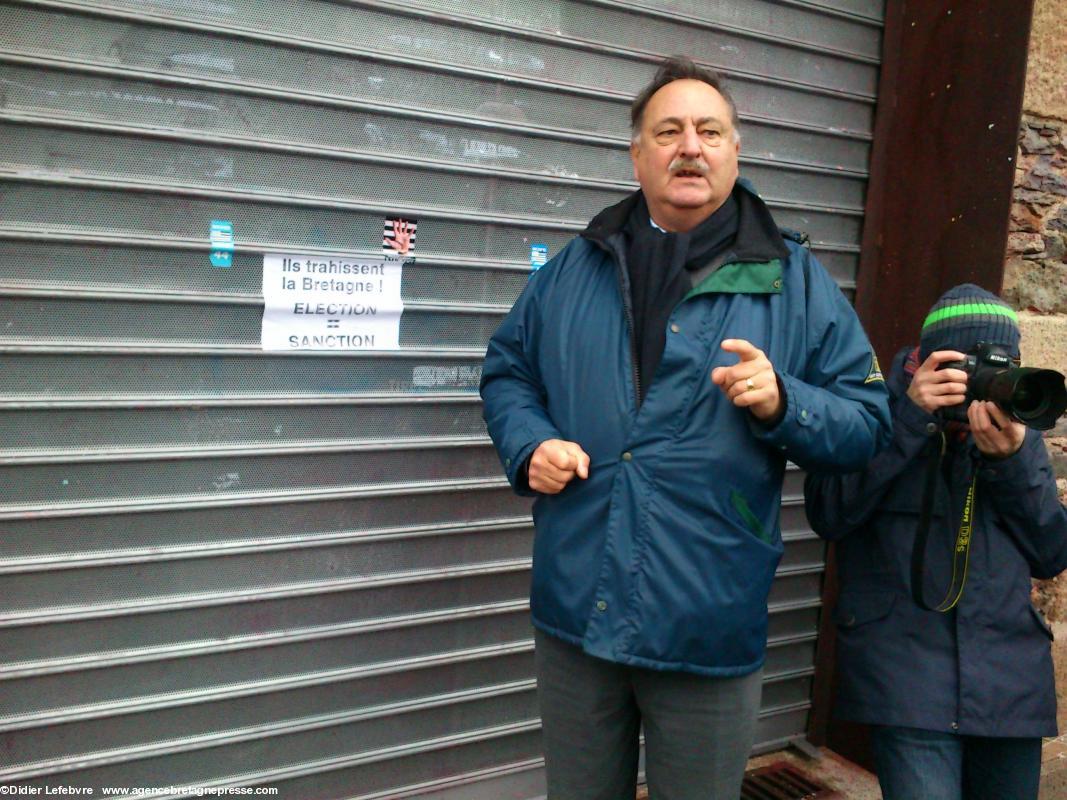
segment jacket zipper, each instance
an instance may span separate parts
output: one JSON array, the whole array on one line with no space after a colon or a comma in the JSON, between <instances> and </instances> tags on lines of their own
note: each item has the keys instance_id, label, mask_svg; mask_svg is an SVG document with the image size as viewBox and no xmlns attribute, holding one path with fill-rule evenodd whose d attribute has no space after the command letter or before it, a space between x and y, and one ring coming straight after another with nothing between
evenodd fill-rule
<instances>
[{"instance_id":1,"label":"jacket zipper","mask_svg":"<svg viewBox=\"0 0 1067 800\"><path fill-rule=\"evenodd\" d=\"M632 302L628 279L624 273L626 266L623 258L619 252L614 252L617 269L617 277L622 295L629 335L632 374L635 392L635 407L639 412L641 404L641 380L638 368L638 360ZM736 259L736 254L731 248L709 263L708 273L713 272ZM684 297L675 307L672 313L685 303L688 297ZM610 253L612 248L605 247Z\"/></svg>"},{"instance_id":2,"label":"jacket zipper","mask_svg":"<svg viewBox=\"0 0 1067 800\"><path fill-rule=\"evenodd\" d=\"M638 366L638 359L636 343L635 325L629 283L626 273L625 254L611 245L608 240L589 239L595 244L608 253L616 265L618 282L623 303L629 338L632 380L634 389L635 413L639 412L641 404L641 381Z\"/></svg>"},{"instance_id":3,"label":"jacket zipper","mask_svg":"<svg viewBox=\"0 0 1067 800\"><path fill-rule=\"evenodd\" d=\"M641 409L641 381L638 366L638 357L636 343L635 324L628 280L623 272L626 268L624 259L616 257L617 275L619 281L629 335L629 339L632 375L635 395L635 414Z\"/></svg>"}]
</instances>

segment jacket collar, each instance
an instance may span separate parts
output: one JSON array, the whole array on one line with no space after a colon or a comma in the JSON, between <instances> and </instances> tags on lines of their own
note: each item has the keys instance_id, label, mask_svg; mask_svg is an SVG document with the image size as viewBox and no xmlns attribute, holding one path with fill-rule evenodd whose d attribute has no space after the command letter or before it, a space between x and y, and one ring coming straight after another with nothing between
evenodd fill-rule
<instances>
[{"instance_id":1,"label":"jacket collar","mask_svg":"<svg viewBox=\"0 0 1067 800\"><path fill-rule=\"evenodd\" d=\"M738 233L726 262L746 262L751 263L768 262L778 259L784 262L789 256L789 251L782 239L783 235L775 223L769 210L748 181L738 178L733 191L739 207ZM605 209L596 215L581 235L610 252L614 249L610 240L621 232L630 214L641 197L641 191L637 190L622 201Z\"/></svg>"}]
</instances>

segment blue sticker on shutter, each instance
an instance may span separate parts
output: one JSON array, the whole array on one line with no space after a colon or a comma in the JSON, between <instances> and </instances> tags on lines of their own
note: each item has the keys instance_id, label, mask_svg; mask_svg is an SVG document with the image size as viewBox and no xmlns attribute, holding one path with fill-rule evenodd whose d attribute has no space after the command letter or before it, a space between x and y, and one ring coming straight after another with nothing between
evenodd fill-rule
<instances>
[{"instance_id":1,"label":"blue sticker on shutter","mask_svg":"<svg viewBox=\"0 0 1067 800\"><path fill-rule=\"evenodd\" d=\"M530 261L531 273L536 271L547 263L548 259L548 246L543 244L532 244L530 252Z\"/></svg>"},{"instance_id":2,"label":"blue sticker on shutter","mask_svg":"<svg viewBox=\"0 0 1067 800\"><path fill-rule=\"evenodd\" d=\"M210 259L212 266L227 268L232 265L234 247L233 226L230 221L218 220L212 220L210 226Z\"/></svg>"}]
</instances>

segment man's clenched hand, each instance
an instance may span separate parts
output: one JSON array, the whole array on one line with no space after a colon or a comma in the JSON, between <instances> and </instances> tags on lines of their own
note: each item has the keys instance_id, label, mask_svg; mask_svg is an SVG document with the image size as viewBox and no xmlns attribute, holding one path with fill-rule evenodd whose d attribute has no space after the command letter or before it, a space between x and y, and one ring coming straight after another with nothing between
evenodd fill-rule
<instances>
[{"instance_id":1,"label":"man's clenched hand","mask_svg":"<svg viewBox=\"0 0 1067 800\"><path fill-rule=\"evenodd\" d=\"M543 442L535 449L530 461L528 471L528 482L531 489L544 494L557 494L576 476L583 479L588 478L590 458L577 443L558 439L551 439Z\"/></svg>"}]
</instances>

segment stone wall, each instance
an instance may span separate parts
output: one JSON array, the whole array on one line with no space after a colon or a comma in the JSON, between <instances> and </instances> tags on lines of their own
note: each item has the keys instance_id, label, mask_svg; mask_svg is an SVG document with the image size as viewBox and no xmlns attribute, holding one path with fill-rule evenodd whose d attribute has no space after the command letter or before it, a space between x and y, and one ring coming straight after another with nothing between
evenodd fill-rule
<instances>
[{"instance_id":1,"label":"stone wall","mask_svg":"<svg viewBox=\"0 0 1067 800\"><path fill-rule=\"evenodd\" d=\"M1015 185L1002 294L1020 313L1020 326L1023 332L1022 351L1024 364L1050 367L1067 373L1067 122L1024 113L1020 128ZM1056 428L1046 434L1046 441L1062 492L1067 486L1067 418L1062 418ZM1067 622L1067 598L1066 594L1060 602L1048 606L1058 619Z\"/></svg>"},{"instance_id":2,"label":"stone wall","mask_svg":"<svg viewBox=\"0 0 1067 800\"><path fill-rule=\"evenodd\" d=\"M1067 140L1067 47L1067 21L1062 0L1036 0L1030 40L1023 116L1020 126L1015 183L1003 287L1004 296L1019 310L1024 365L1049 366L1067 374ZM1034 603L1046 614L1057 637L1052 648L1056 665L1060 733L1067 732L1067 573L1051 580L1034 582ZM1059 425L1047 434L1046 441L1063 501L1067 499L1067 421L1061 419ZM1067 760L1067 746L1065 752L1045 761L1042 797L1060 797Z\"/></svg>"},{"instance_id":3,"label":"stone wall","mask_svg":"<svg viewBox=\"0 0 1067 800\"><path fill-rule=\"evenodd\" d=\"M1004 295L1016 308L1044 315L1067 315L1067 144L1064 140L1067 129L1067 123L1026 113L1021 123L1015 185L1003 289Z\"/></svg>"},{"instance_id":4,"label":"stone wall","mask_svg":"<svg viewBox=\"0 0 1067 800\"><path fill-rule=\"evenodd\" d=\"M1063 140L1066 124L1026 114L1022 123L1017 175L1004 280L1004 295L1020 312L1023 364L1045 366L1067 373L1067 216L1067 160ZM1048 618L1056 637L1053 648L1056 673L1060 732L1067 731L1067 577L1066 573L1047 581L1035 581L1033 596L1035 604ZM1061 418L1060 423L1046 435L1046 442L1060 489L1061 501L1067 501L1067 421ZM1067 762L1059 757L1054 765L1057 777L1067 769Z\"/></svg>"},{"instance_id":5,"label":"stone wall","mask_svg":"<svg viewBox=\"0 0 1067 800\"><path fill-rule=\"evenodd\" d=\"M1067 120L1067 50L1063 45L1067 40L1067 16L1064 12L1063 0L1035 0L1028 51L1028 59L1024 101L1024 111L1048 118Z\"/></svg>"},{"instance_id":6,"label":"stone wall","mask_svg":"<svg viewBox=\"0 0 1067 800\"><path fill-rule=\"evenodd\" d=\"M1016 166L1016 179L1004 272L1003 296L1019 310L1019 326L1022 331L1022 357L1024 365L1048 367L1067 373L1067 47L1067 0L1035 0ZM1061 733L1067 732L1067 573L1050 580L1034 581L1034 602L1046 615L1056 636L1053 646ZM1067 500L1067 420L1063 420L1045 436L1062 500ZM1059 797L1067 765L1067 745L1064 752L1048 758L1042 770L1042 797ZM1057 747L1065 743L1050 741L1046 748Z\"/></svg>"}]
</instances>

